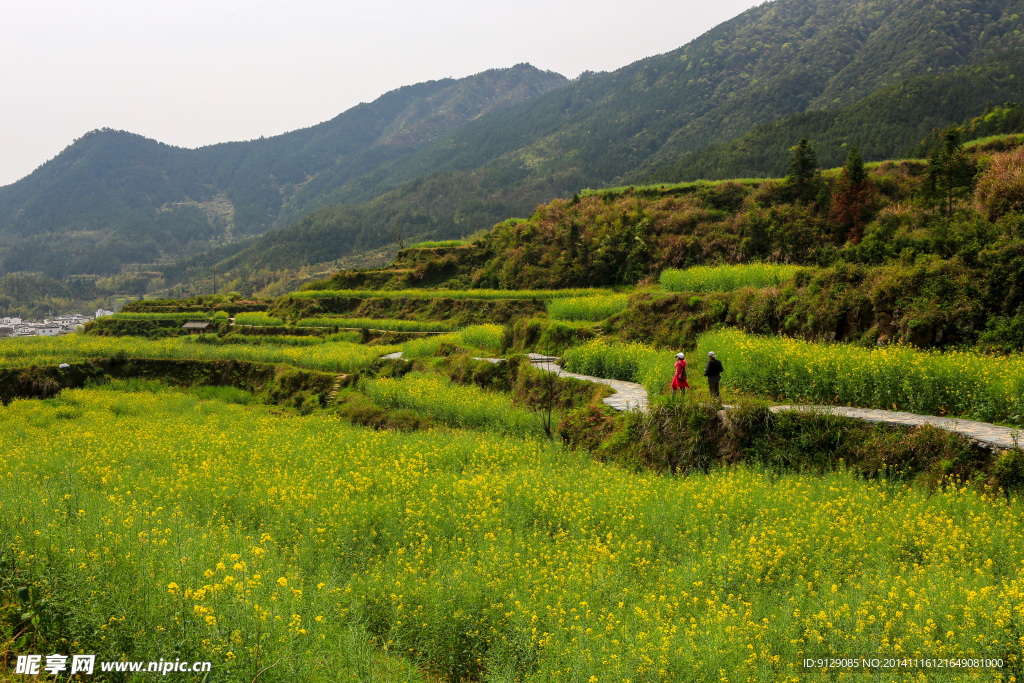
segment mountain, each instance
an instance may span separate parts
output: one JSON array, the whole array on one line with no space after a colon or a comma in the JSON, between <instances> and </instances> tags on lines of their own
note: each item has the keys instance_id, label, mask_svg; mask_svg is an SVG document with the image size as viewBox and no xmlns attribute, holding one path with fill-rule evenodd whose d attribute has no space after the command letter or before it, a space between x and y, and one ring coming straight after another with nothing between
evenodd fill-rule
<instances>
[{"instance_id":1,"label":"mountain","mask_svg":"<svg viewBox=\"0 0 1024 683\"><path fill-rule=\"evenodd\" d=\"M981 113L986 103L1024 102L1024 50L1014 50L974 65L965 66L934 76L919 76L880 90L850 105L798 114L775 122L759 125L734 140L686 154L675 163L655 171L629 174L623 182L663 182L752 177L782 177L791 158L789 150L800 138L807 138L815 149L819 163L826 168L843 165L850 145L858 145L865 160L884 160L916 153L920 141L933 130Z\"/></svg>"},{"instance_id":2,"label":"mountain","mask_svg":"<svg viewBox=\"0 0 1024 683\"><path fill-rule=\"evenodd\" d=\"M510 181L556 175L564 192L618 182L625 173L664 167L688 152L743 135L754 125L810 110L837 108L897 82L970 64L1024 45L1024 0L919 1L891 0L777 0L748 10L677 50L631 64L611 73L582 78L549 94L480 119L416 153L334 193L339 203L361 203L432 172L476 170Z\"/></svg>"},{"instance_id":3,"label":"mountain","mask_svg":"<svg viewBox=\"0 0 1024 683\"><path fill-rule=\"evenodd\" d=\"M399 88L368 104L361 104L322 124L270 138L214 145L194 150L174 147L125 132L106 129L90 132L24 179L0 189L0 262L4 271L40 271L57 278L76 273L116 273L123 264L186 256L206 249L212 244L259 233L315 208L325 193L354 175L367 175L380 165L412 153L474 119L561 87L567 79L522 63L512 68L491 70L462 79L447 79Z\"/></svg>"},{"instance_id":4,"label":"mountain","mask_svg":"<svg viewBox=\"0 0 1024 683\"><path fill-rule=\"evenodd\" d=\"M776 0L748 10L674 51L636 62L610 73L586 74L570 83L523 65L511 80L529 85L499 89L511 93L499 108L473 98L452 125L428 125L444 107L434 104L426 114L413 112L413 102L434 96L447 103L446 85L420 84L417 99L403 89L342 115L333 129L316 127L270 139L187 151L166 149L149 140L154 165L126 163L78 172L70 148L68 158L0 192L0 229L4 268L58 264L65 255L46 251L35 235L55 228L51 213L69 226L78 222L81 239L106 240L98 225L138 225L143 216L156 226L125 244L123 258L101 242L93 247L92 259L141 260L162 249L162 239L178 239L181 255L200 250L207 244L288 224L234 249L223 265L243 272L260 266L283 267L328 260L388 243L391 231L431 238L460 236L531 211L536 204L581 190L648 176L679 163L687 154L735 139L756 126L799 114L838 110L876 92L917 77L943 75L1024 46L1024 0ZM968 87L957 96L981 110L989 96ZM121 134L115 142L125 148L143 143ZM50 269L83 273L81 261ZM920 138L919 122L912 122L913 134ZM184 153L190 162L176 166Z\"/></svg>"},{"instance_id":5,"label":"mountain","mask_svg":"<svg viewBox=\"0 0 1024 683\"><path fill-rule=\"evenodd\" d=\"M477 119L410 155L381 165L374 173L352 179L334 189L328 197L336 205L307 216L286 229L269 233L224 264L245 271L274 264L291 267L386 243L391 230L403 228L417 236L441 239L466 235L511 216L523 216L550 197L567 197L582 188L638 181L679 163L687 154L738 138L755 126L803 113L816 123L882 89L895 88L880 99L894 112L909 103L891 98L924 95L928 89L907 80L959 71L957 103L923 119L908 116L898 124L900 141L917 142L930 126L958 121L966 111L980 112L994 92L1013 91L1014 64L1003 64L999 84L972 81L969 67L1024 47L1024 0L917 1L877 0L778 0L750 9L673 52L642 60L607 74L587 74L558 90Z\"/></svg>"}]
</instances>

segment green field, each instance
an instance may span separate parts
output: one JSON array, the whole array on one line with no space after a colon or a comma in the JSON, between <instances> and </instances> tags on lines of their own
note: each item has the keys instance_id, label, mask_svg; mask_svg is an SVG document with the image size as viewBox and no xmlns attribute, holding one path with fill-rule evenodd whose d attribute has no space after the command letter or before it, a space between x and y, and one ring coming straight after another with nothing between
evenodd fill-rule
<instances>
[{"instance_id":1,"label":"green field","mask_svg":"<svg viewBox=\"0 0 1024 683\"><path fill-rule=\"evenodd\" d=\"M824 346L782 337L765 338L727 330L700 337L701 350L714 350L729 368L723 376L723 385L737 387L749 392L797 403L831 403L888 409L935 415L954 415L990 422L1001 422L1024 426L1024 356L989 357L969 351L934 352L896 346L882 349L868 349L840 344Z\"/></svg>"}]
</instances>

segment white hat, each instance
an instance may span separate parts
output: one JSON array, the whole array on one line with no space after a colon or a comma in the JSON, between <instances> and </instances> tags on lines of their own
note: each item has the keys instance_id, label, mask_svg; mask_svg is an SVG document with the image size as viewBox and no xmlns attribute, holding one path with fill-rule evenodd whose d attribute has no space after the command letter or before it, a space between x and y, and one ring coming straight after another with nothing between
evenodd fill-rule
<instances>
[{"instance_id":1,"label":"white hat","mask_svg":"<svg viewBox=\"0 0 1024 683\"><path fill-rule=\"evenodd\" d=\"M709 351L708 354L711 357L715 357L715 352L713 351Z\"/></svg>"},{"instance_id":2,"label":"white hat","mask_svg":"<svg viewBox=\"0 0 1024 683\"><path fill-rule=\"evenodd\" d=\"M676 357L679 359L684 359L685 357L684 353L682 352L680 352L676 354Z\"/></svg>"}]
</instances>

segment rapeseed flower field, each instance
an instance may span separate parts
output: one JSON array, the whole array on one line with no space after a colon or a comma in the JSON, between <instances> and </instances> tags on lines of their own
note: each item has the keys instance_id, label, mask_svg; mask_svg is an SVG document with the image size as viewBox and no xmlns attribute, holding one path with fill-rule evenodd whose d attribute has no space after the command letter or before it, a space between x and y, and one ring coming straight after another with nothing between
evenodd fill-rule
<instances>
[{"instance_id":1,"label":"rapeseed flower field","mask_svg":"<svg viewBox=\"0 0 1024 683\"><path fill-rule=\"evenodd\" d=\"M931 351L899 346L869 349L846 344L821 345L785 337L763 337L728 329L700 335L696 351L689 354L691 385L703 370L707 351L714 351L726 366L721 386L795 403L833 404L914 412L920 414L957 416L985 421L1024 425L1024 359L1020 356L990 357L971 351ZM598 338L565 353L566 370L579 373L642 383L652 397L662 394L673 374L674 352L638 343L610 343Z\"/></svg>"},{"instance_id":2,"label":"rapeseed flower field","mask_svg":"<svg viewBox=\"0 0 1024 683\"><path fill-rule=\"evenodd\" d=\"M299 320L296 324L300 327L316 327L365 328L395 331L424 332L450 332L456 328L450 323L445 322L393 319L351 318L336 316L324 316L313 318L306 318Z\"/></svg>"},{"instance_id":3,"label":"rapeseed flower field","mask_svg":"<svg viewBox=\"0 0 1024 683\"><path fill-rule=\"evenodd\" d=\"M696 266L684 270L676 269L665 269L660 275L660 283L665 292L697 292L728 291L746 287L753 287L757 288L775 286L793 277L802 267L793 265L762 263L708 266Z\"/></svg>"},{"instance_id":4,"label":"rapeseed flower field","mask_svg":"<svg viewBox=\"0 0 1024 683\"><path fill-rule=\"evenodd\" d=\"M377 298L444 299L478 299L489 300L512 299L551 299L565 297L601 296L607 295L607 290L595 288L585 289L523 290L502 290L488 289L454 290L411 289L401 290L306 290L288 293L289 298L356 298L360 299Z\"/></svg>"},{"instance_id":5,"label":"rapeseed flower field","mask_svg":"<svg viewBox=\"0 0 1024 683\"><path fill-rule=\"evenodd\" d=\"M305 368L330 372L353 372L366 368L381 356L400 348L383 346L369 347L347 342L329 342L298 346L290 344L222 345L198 343L197 338L177 337L154 339L135 337L105 337L77 334L57 337L36 337L0 340L0 368L16 368L34 365L54 365L122 354L128 358L158 358L196 360L235 360L253 362L286 363Z\"/></svg>"},{"instance_id":6,"label":"rapeseed flower field","mask_svg":"<svg viewBox=\"0 0 1024 683\"><path fill-rule=\"evenodd\" d=\"M0 411L0 543L5 575L60 607L70 652L92 652L109 659L211 658L220 681L425 680L548 681L800 681L820 678L801 661L816 656L997 657L1006 664L1000 671L935 670L887 676L887 680L1012 680L1020 676L1024 615L1024 521L1020 499L997 500L956 484L933 492L837 472L821 476L769 473L739 467L681 478L635 473L544 442L455 430L400 434L351 427L327 415L283 416L261 406L236 406L158 388L150 391L73 390L46 401L16 401Z\"/></svg>"},{"instance_id":7,"label":"rapeseed flower field","mask_svg":"<svg viewBox=\"0 0 1024 683\"><path fill-rule=\"evenodd\" d=\"M456 427L477 428L520 436L543 436L542 424L539 418L526 409L516 406L506 393L487 391L476 386L460 386L438 374L410 373L399 379L386 378L370 380L361 385L361 389L377 404L386 408L410 409L426 414L439 421Z\"/></svg>"},{"instance_id":8,"label":"rapeseed flower field","mask_svg":"<svg viewBox=\"0 0 1024 683\"><path fill-rule=\"evenodd\" d=\"M923 414L960 416L990 422L1001 422L1024 425L1024 356L991 357L969 351L931 351L902 346L868 349L845 344L821 345L784 337L760 337L733 330L723 330L699 337L699 349L715 350L727 365L722 384L792 402L841 404L906 411Z\"/></svg>"},{"instance_id":9,"label":"rapeseed flower field","mask_svg":"<svg viewBox=\"0 0 1024 683\"><path fill-rule=\"evenodd\" d=\"M611 295L558 298L549 301L546 308L548 315L553 319L573 322L578 321L600 321L626 309L628 301L628 294L609 294Z\"/></svg>"}]
</instances>

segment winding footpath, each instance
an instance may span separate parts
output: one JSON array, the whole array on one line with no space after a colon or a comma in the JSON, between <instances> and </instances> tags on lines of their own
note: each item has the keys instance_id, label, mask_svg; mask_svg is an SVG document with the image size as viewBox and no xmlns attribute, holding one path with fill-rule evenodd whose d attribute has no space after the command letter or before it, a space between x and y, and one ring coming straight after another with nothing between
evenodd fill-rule
<instances>
[{"instance_id":1,"label":"winding footpath","mask_svg":"<svg viewBox=\"0 0 1024 683\"><path fill-rule=\"evenodd\" d=\"M962 435L980 447L992 450L1005 450L1024 446L1024 430L1009 428L972 420L915 414L906 412L839 406L815 405L779 405L769 407L772 413L791 411L832 414L873 423L907 427L915 427L927 424ZM563 377L604 384L613 388L617 393L604 399L604 403L619 411L635 410L646 411L649 405L647 391L642 385L631 382L596 377L566 372L557 364L558 358L532 353L527 354L534 366ZM492 363L505 362L502 358L477 358ZM401 351L383 357L401 359Z\"/></svg>"}]
</instances>

